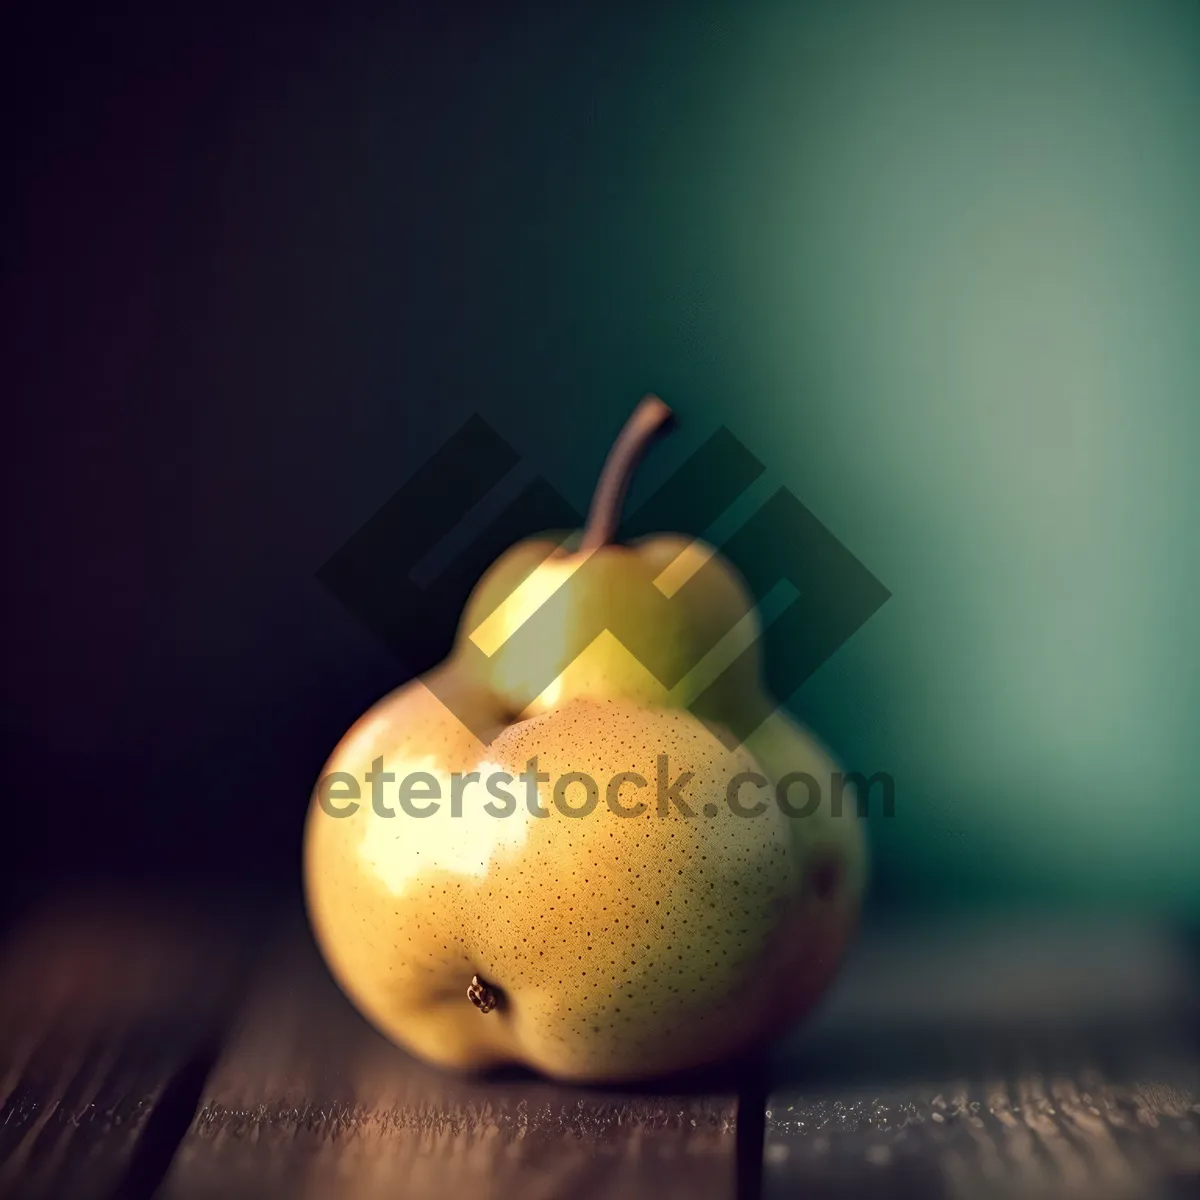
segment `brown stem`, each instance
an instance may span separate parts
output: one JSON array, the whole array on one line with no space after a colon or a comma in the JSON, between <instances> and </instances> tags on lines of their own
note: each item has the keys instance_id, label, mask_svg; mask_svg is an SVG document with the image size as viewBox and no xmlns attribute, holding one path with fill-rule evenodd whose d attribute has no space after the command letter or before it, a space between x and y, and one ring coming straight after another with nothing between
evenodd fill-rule
<instances>
[{"instance_id":1,"label":"brown stem","mask_svg":"<svg viewBox=\"0 0 1200 1200\"><path fill-rule=\"evenodd\" d=\"M636 467L656 435L662 432L673 414L670 408L657 396L650 394L642 399L620 432L606 459L594 493L579 549L579 553L589 553L611 542L616 533L626 493Z\"/></svg>"}]
</instances>

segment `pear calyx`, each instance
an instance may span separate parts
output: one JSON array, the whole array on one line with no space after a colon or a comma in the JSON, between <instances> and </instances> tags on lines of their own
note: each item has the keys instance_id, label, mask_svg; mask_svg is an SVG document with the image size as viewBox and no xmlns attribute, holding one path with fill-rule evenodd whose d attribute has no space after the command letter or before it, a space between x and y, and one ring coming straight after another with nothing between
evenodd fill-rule
<instances>
[{"instance_id":1,"label":"pear calyx","mask_svg":"<svg viewBox=\"0 0 1200 1200\"><path fill-rule=\"evenodd\" d=\"M491 987L480 979L478 975L474 975L470 984L467 989L467 996L470 1001L481 1013L486 1014L494 1009L498 1002L498 997Z\"/></svg>"}]
</instances>

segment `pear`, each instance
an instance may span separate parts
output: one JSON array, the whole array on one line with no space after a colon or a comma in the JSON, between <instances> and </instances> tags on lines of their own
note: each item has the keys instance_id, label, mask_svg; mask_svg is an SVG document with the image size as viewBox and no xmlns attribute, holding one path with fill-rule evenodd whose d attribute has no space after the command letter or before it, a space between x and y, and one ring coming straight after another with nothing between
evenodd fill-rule
<instances>
[{"instance_id":1,"label":"pear","mask_svg":"<svg viewBox=\"0 0 1200 1200\"><path fill-rule=\"evenodd\" d=\"M545 712L576 696L617 695L649 705L679 707L719 719L761 697L757 654L760 631L753 602L740 578L709 544L679 535L655 535L624 546L613 541L624 496L638 459L672 415L661 399L650 395L638 406L609 454L581 537L551 534L521 542L497 560L481 579L468 600L451 656L461 672L501 697L514 717L525 718ZM725 668L717 679L712 679L717 661ZM760 720L772 707L758 704Z\"/></svg>"},{"instance_id":2,"label":"pear","mask_svg":"<svg viewBox=\"0 0 1200 1200\"><path fill-rule=\"evenodd\" d=\"M762 692L759 619L744 584L711 546L679 535L657 536L628 547L612 543L628 477L670 410L651 396L635 411L605 464L585 530L574 548L556 535L517 544L485 574L467 603L453 651L444 663L381 700L348 731L325 766L311 803L305 836L305 896L316 941L344 993L379 1030L425 1060L460 1070L515 1062L564 1080L615 1083L701 1065L759 1045L809 1010L827 987L856 925L866 876L865 848L853 803L834 811L834 760Z\"/></svg>"}]
</instances>

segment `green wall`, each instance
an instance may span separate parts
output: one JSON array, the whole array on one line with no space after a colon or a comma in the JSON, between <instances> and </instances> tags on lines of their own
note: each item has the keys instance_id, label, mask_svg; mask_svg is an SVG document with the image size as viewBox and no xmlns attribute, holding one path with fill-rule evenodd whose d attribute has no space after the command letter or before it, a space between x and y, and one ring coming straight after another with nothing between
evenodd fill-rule
<instances>
[{"instance_id":1,"label":"green wall","mask_svg":"<svg viewBox=\"0 0 1200 1200\"><path fill-rule=\"evenodd\" d=\"M1074 901L1200 913L1200 829L1190 763L1200 702L1195 605L1200 484L1193 463L1200 437L1200 11L1166 4L848 4L749 6L733 17L682 9L594 24L570 17L509 36L486 55L448 172L462 224L443 250L462 284L455 311L476 366L481 408L544 462L547 475L581 505L610 434L643 389L658 389L682 414L676 445L662 447L658 471L724 422L888 585L895 598L792 699L850 764L896 776L897 816L874 825L881 902Z\"/></svg>"}]
</instances>

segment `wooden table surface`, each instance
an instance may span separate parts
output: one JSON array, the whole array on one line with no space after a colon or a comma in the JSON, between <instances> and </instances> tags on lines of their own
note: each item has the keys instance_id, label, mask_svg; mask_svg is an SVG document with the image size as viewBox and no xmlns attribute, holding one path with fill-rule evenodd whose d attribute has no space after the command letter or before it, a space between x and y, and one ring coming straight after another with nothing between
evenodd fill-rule
<instances>
[{"instance_id":1,"label":"wooden table surface","mask_svg":"<svg viewBox=\"0 0 1200 1200\"><path fill-rule=\"evenodd\" d=\"M419 1064L375 1034L343 999L317 957L301 917L140 897L91 896L62 901L27 918L7 940L0 958L0 1196L65 1198L350 1197L749 1197L1170 1197L1200 1194L1200 1078L1193 961L1177 942L1153 927L1026 920L917 923L868 931L822 1012L792 1038L736 1072L623 1089L569 1088L514 1071L481 1079L442 1074Z\"/></svg>"}]
</instances>

